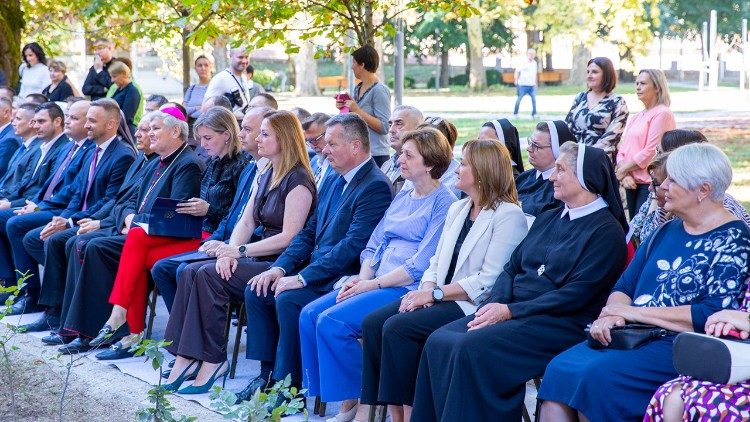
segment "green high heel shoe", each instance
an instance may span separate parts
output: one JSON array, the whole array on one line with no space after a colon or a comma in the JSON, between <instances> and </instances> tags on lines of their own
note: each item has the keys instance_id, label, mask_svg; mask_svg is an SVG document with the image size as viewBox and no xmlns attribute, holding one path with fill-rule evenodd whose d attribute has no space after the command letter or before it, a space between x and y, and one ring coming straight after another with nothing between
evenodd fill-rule
<instances>
[{"instance_id":1,"label":"green high heel shoe","mask_svg":"<svg viewBox=\"0 0 750 422\"><path fill-rule=\"evenodd\" d=\"M199 371L201 366L201 362L193 361L187 366L177 378L171 383L166 384L162 384L162 386L165 390L173 392L177 390L186 379L191 377L195 377ZM191 370L195 365L195 368L192 372Z\"/></svg>"},{"instance_id":2,"label":"green high heel shoe","mask_svg":"<svg viewBox=\"0 0 750 422\"><path fill-rule=\"evenodd\" d=\"M224 388L227 377L229 373L229 368L227 364L226 369L223 374L219 375L220 370L225 367L226 361L218 366L212 375L206 383L200 386L192 385L184 388L177 391L178 394L201 394L208 393L214 384L220 377L223 378L222 383L222 388Z\"/></svg>"}]
</instances>

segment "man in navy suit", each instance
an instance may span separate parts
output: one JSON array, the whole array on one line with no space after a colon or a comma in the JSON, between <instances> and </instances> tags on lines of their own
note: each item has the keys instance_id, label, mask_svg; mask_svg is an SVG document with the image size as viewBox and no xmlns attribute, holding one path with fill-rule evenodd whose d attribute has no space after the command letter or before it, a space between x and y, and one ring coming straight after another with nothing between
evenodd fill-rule
<instances>
[{"instance_id":1,"label":"man in navy suit","mask_svg":"<svg viewBox=\"0 0 750 422\"><path fill-rule=\"evenodd\" d=\"M209 255L205 260L193 261L189 263L181 262L170 257L157 261L151 271L153 280L167 307L171 311L177 288L177 281L181 272L191 263L203 265L206 261L215 259L217 249L228 242L235 226L251 195L251 187L255 184L258 167L263 168L269 161L265 158L260 157L256 140L260 132L260 125L266 115L274 111L268 107L256 107L248 110L242 119L240 135L242 150L252 158L241 174L237 189L230 210L210 237L204 240L199 250Z\"/></svg>"},{"instance_id":2,"label":"man in navy suit","mask_svg":"<svg viewBox=\"0 0 750 422\"><path fill-rule=\"evenodd\" d=\"M109 99L101 99L91 103L86 115L86 127L88 136L97 146L88 154L74 182L74 192L66 208L59 211L46 211L16 216L8 220L6 230L12 246L14 263L19 271L33 273L39 262L44 262L44 246L43 241L53 234L76 226L78 221L95 212L115 196L123 180L128 168L135 158L134 152L116 136L121 114L116 101ZM29 312L38 310L37 302L41 285L38 275L27 280L26 295L21 297L11 309L12 313ZM43 218L51 214L51 218Z\"/></svg>"},{"instance_id":3,"label":"man in navy suit","mask_svg":"<svg viewBox=\"0 0 750 422\"><path fill-rule=\"evenodd\" d=\"M0 174L5 174L11 159L20 146L21 142L20 138L15 133L13 126L11 125L13 112L12 101L0 97Z\"/></svg>"},{"instance_id":4,"label":"man in navy suit","mask_svg":"<svg viewBox=\"0 0 750 422\"><path fill-rule=\"evenodd\" d=\"M299 332L299 318L301 309L307 304L332 290L335 282L344 275L357 274L359 270L359 257L375 227L383 216L392 199L390 183L371 157L366 122L356 115L349 113L335 116L326 123L325 139L327 144L323 151L336 173L329 176L321 189L318 204L315 211L304 227L270 269L253 278L245 291L248 327L247 358L261 361L261 372L239 396L239 400L248 400L256 389L266 387L268 381L282 380L290 373L293 385L300 385L302 380Z\"/></svg>"},{"instance_id":5,"label":"man in navy suit","mask_svg":"<svg viewBox=\"0 0 750 422\"><path fill-rule=\"evenodd\" d=\"M323 182L330 173L334 172L329 164L328 160L323 151L326 145L324 136L326 129L325 124L331 117L324 113L315 113L302 123L306 142L314 151L315 155L311 157L310 162L318 192L320 192Z\"/></svg>"},{"instance_id":6,"label":"man in navy suit","mask_svg":"<svg viewBox=\"0 0 750 422\"><path fill-rule=\"evenodd\" d=\"M21 138L22 143L11 158L9 162L8 169L0 180L0 198L4 198L14 192L26 173L27 169L35 164L31 160L41 142L36 136L36 131L33 125L36 105L31 103L25 103L18 107L13 118L12 125L17 136Z\"/></svg>"}]
</instances>

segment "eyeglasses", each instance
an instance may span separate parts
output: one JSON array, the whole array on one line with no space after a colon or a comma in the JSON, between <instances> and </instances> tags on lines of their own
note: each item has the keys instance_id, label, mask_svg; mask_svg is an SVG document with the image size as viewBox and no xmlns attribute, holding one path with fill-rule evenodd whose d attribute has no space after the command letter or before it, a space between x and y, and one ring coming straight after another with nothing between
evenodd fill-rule
<instances>
[{"instance_id":1,"label":"eyeglasses","mask_svg":"<svg viewBox=\"0 0 750 422\"><path fill-rule=\"evenodd\" d=\"M551 148L551 144L546 146L540 145L534 142L531 137L527 137L527 142L530 147L532 152L537 152L542 149Z\"/></svg>"},{"instance_id":2,"label":"eyeglasses","mask_svg":"<svg viewBox=\"0 0 750 422\"><path fill-rule=\"evenodd\" d=\"M318 136L314 138L309 138L305 139L306 142L310 144L315 144L319 142L323 137L326 134L324 133L323 133Z\"/></svg>"},{"instance_id":3,"label":"eyeglasses","mask_svg":"<svg viewBox=\"0 0 750 422\"><path fill-rule=\"evenodd\" d=\"M655 178L654 180L652 177L651 185L653 190L655 190L661 186L662 182L657 182Z\"/></svg>"}]
</instances>

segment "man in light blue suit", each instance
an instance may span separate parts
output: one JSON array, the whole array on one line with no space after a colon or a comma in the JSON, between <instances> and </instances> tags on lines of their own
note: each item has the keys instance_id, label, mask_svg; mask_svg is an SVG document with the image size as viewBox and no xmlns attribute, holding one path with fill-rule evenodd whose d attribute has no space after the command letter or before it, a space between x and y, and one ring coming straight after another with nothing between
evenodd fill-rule
<instances>
[{"instance_id":1,"label":"man in light blue suit","mask_svg":"<svg viewBox=\"0 0 750 422\"><path fill-rule=\"evenodd\" d=\"M306 143L315 151L315 155L311 159L311 168L312 168L317 190L319 192L327 176L335 172L329 164L329 162L323 151L326 145L325 137L326 123L331 117L324 113L315 113L302 123Z\"/></svg>"},{"instance_id":2,"label":"man in light blue suit","mask_svg":"<svg viewBox=\"0 0 750 422\"><path fill-rule=\"evenodd\" d=\"M5 98L0 98L0 174L5 174L8 168L11 159L21 144L21 139L16 134L12 124L12 119L13 109L11 101Z\"/></svg>"},{"instance_id":3,"label":"man in light blue suit","mask_svg":"<svg viewBox=\"0 0 750 422\"><path fill-rule=\"evenodd\" d=\"M282 380L291 373L292 384L299 386L302 380L299 332L300 311L307 304L332 290L335 282L344 275L357 274L359 270L359 256L374 229L392 200L390 183L371 158L367 125L359 116L349 113L335 116L326 123L325 139L327 144L323 151L335 173L326 178L319 195L319 201L313 214L285 251L272 265L270 269L253 278L245 291L248 327L247 358L261 361L261 373L239 396L239 400L248 400L257 388L264 388L268 381Z\"/></svg>"}]
</instances>

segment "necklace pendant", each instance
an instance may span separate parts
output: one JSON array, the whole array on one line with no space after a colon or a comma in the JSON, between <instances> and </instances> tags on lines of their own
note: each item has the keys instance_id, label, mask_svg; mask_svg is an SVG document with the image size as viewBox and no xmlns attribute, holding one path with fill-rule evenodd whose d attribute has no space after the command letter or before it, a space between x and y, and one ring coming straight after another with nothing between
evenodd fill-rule
<instances>
[{"instance_id":1,"label":"necklace pendant","mask_svg":"<svg viewBox=\"0 0 750 422\"><path fill-rule=\"evenodd\" d=\"M545 265L541 265L537 270L538 276L542 276L545 270Z\"/></svg>"}]
</instances>

